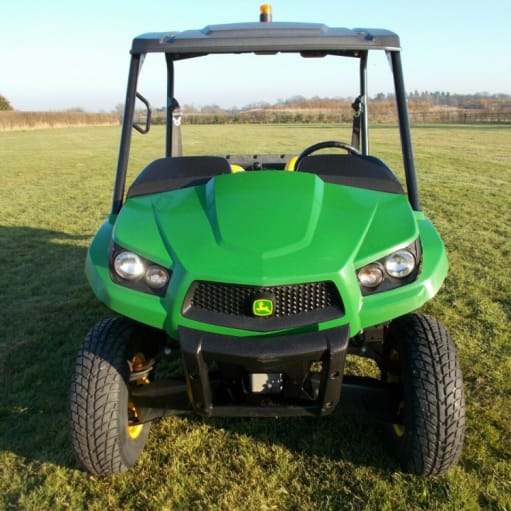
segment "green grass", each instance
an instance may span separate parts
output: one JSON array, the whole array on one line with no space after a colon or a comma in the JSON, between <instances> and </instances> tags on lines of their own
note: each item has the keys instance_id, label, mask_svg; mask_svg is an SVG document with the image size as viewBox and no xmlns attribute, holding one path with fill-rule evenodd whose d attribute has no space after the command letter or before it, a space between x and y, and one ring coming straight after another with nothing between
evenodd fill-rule
<instances>
[{"instance_id":1,"label":"green grass","mask_svg":"<svg viewBox=\"0 0 511 511\"><path fill-rule=\"evenodd\" d=\"M460 465L444 476L430 480L404 475L385 449L380 426L363 419L338 416L320 419L206 420L198 418L168 418L155 422L146 448L138 464L126 474L102 480L77 471L70 447L67 420L67 395L74 358L87 329L109 313L93 296L82 273L86 247L109 210L119 130L111 127L0 132L0 251L2 291L0 295L0 383L4 391L0 403L0 509L145 510L468 510L511 510L511 340L509 332L511 301L510 201L511 193L511 127L423 126L412 129L423 205L446 241L451 268L447 281L438 296L424 308L446 323L457 345L465 380L467 399L467 438ZM349 128L316 127L312 130L275 126L184 126L185 149L216 153L220 144L230 139L234 152L257 151L294 152L318 140L349 139ZM392 164L399 164L398 140L392 130L382 126L373 131L372 151ZM144 153L133 162L131 174L149 158L161 155L160 129L153 138L134 137L135 145ZM263 145L252 145L260 137Z\"/></svg>"}]
</instances>

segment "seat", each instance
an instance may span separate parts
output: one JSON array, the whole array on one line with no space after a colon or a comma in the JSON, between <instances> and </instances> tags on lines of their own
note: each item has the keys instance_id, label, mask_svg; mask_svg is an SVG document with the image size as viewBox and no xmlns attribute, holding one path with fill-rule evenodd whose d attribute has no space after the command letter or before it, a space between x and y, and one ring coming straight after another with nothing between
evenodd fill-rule
<instances>
[{"instance_id":1,"label":"seat","mask_svg":"<svg viewBox=\"0 0 511 511\"><path fill-rule=\"evenodd\" d=\"M226 158L217 156L183 156L179 157L171 157L161 158L153 161L142 171L129 188L127 195L128 198L173 190L205 183L212 177L218 175L231 173L231 167Z\"/></svg>"},{"instance_id":2,"label":"seat","mask_svg":"<svg viewBox=\"0 0 511 511\"><path fill-rule=\"evenodd\" d=\"M349 154L318 154L305 157L298 164L296 171L303 172L315 173L325 181L331 183L373 190L400 194L404 193L402 186L396 177L388 167L380 160L373 156Z\"/></svg>"},{"instance_id":3,"label":"seat","mask_svg":"<svg viewBox=\"0 0 511 511\"><path fill-rule=\"evenodd\" d=\"M289 159L285 166L284 170L289 171L295 171L296 163L298 159L298 157L296 156L294 156L290 159Z\"/></svg>"}]
</instances>

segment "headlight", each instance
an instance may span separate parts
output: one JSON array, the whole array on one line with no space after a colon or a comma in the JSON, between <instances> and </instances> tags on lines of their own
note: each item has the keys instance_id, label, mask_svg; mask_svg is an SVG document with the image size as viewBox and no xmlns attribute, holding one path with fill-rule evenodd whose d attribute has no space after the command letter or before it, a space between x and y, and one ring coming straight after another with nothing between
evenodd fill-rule
<instances>
[{"instance_id":1,"label":"headlight","mask_svg":"<svg viewBox=\"0 0 511 511\"><path fill-rule=\"evenodd\" d=\"M391 276L395 278L404 278L411 274L415 268L415 258L413 254L407 250L400 250L388 256L385 260L385 271Z\"/></svg>"},{"instance_id":2,"label":"headlight","mask_svg":"<svg viewBox=\"0 0 511 511\"><path fill-rule=\"evenodd\" d=\"M132 281L140 278L143 274L145 270L144 264L139 256L131 252L123 251L116 256L114 262L114 268L117 275L124 279Z\"/></svg>"},{"instance_id":3,"label":"headlight","mask_svg":"<svg viewBox=\"0 0 511 511\"><path fill-rule=\"evenodd\" d=\"M166 294L167 287L170 281L171 271L135 253L125 249L114 243L111 248L109 257L110 273L112 280L116 283L125 287L141 292L163 296Z\"/></svg>"},{"instance_id":4,"label":"headlight","mask_svg":"<svg viewBox=\"0 0 511 511\"><path fill-rule=\"evenodd\" d=\"M144 278L148 286L154 289L160 289L164 288L167 284L169 279L169 275L167 271L161 267L153 265L147 269L145 273Z\"/></svg>"},{"instance_id":5,"label":"headlight","mask_svg":"<svg viewBox=\"0 0 511 511\"><path fill-rule=\"evenodd\" d=\"M404 248L395 251L384 257L366 265L357 270L357 276L361 289L363 295L368 295L393 289L409 283L415 280L419 272L419 267L421 259L421 250L420 243L417 239L417 241Z\"/></svg>"},{"instance_id":6,"label":"headlight","mask_svg":"<svg viewBox=\"0 0 511 511\"><path fill-rule=\"evenodd\" d=\"M379 286L382 282L384 278L383 270L381 266L377 263L373 263L365 266L358 271L358 279L361 285L365 287L372 288Z\"/></svg>"}]
</instances>

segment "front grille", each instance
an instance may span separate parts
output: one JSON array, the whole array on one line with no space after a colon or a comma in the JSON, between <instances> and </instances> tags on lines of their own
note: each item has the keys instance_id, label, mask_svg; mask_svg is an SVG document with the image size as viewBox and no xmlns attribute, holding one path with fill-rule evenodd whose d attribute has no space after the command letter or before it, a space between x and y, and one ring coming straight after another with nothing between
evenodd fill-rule
<instances>
[{"instance_id":1,"label":"front grille","mask_svg":"<svg viewBox=\"0 0 511 511\"><path fill-rule=\"evenodd\" d=\"M192 284L187 294L183 307L183 315L188 318L219 325L246 329L263 331L307 325L340 317L344 314L342 300L334 283L329 281L266 287L238 285L201 281L197 281ZM252 304L260 297L270 297L274 305L273 315L266 317L255 317L252 311Z\"/></svg>"}]
</instances>

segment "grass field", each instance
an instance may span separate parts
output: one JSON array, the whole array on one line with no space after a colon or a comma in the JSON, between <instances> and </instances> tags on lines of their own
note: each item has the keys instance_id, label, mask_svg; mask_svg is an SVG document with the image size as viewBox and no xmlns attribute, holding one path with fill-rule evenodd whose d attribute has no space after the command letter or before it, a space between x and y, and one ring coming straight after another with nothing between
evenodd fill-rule
<instances>
[{"instance_id":1,"label":"grass field","mask_svg":"<svg viewBox=\"0 0 511 511\"><path fill-rule=\"evenodd\" d=\"M68 438L67 397L74 357L89 327L110 314L93 296L82 273L87 244L109 211L119 132L115 127L53 129L0 133L0 251L2 291L0 295L0 384L4 390L0 403L0 509L55 510L403 510L511 510L511 337L509 332L511 304L511 209L511 127L423 126L412 129L423 207L443 235L452 268L442 291L425 309L446 323L458 348L465 380L467 407L467 437L460 465L444 476L430 480L404 475L385 449L379 425L363 419L339 416L320 419L240 420L205 420L198 418L166 418L155 423L140 462L128 473L103 480L87 475L76 468ZM313 132L276 126L184 126L185 149L215 153L221 141L229 140L237 152L252 151L251 141L260 137L265 144L256 151L295 152L315 141L333 139L349 140L348 127L338 133L331 126L313 128ZM384 126L374 129L372 151L391 164L399 164L398 140L391 130ZM132 162L131 173L147 159L161 155L161 142L136 136L135 145L144 153Z\"/></svg>"}]
</instances>

